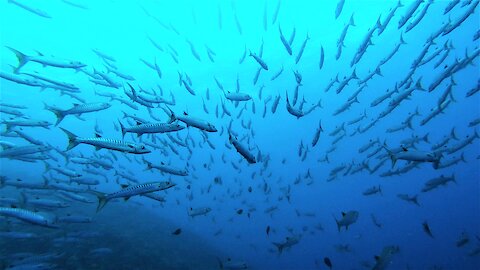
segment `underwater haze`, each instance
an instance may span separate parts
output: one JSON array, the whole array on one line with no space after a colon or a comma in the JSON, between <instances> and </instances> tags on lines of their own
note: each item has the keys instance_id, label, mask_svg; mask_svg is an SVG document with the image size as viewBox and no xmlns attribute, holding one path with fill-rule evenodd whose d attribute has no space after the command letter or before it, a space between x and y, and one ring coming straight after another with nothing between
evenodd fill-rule
<instances>
[{"instance_id":1,"label":"underwater haze","mask_svg":"<svg viewBox=\"0 0 480 270\"><path fill-rule=\"evenodd\" d=\"M0 2L1 27L0 110L0 269L420 269L480 269L480 83L479 58L480 23L478 0L345 0L177 1L9 0Z\"/></svg>"}]
</instances>

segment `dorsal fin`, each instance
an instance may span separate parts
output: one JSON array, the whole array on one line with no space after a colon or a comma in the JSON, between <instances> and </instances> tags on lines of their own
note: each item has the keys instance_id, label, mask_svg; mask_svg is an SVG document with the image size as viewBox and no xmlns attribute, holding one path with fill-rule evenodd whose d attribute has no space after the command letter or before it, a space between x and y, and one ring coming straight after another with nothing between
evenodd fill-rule
<instances>
[{"instance_id":1,"label":"dorsal fin","mask_svg":"<svg viewBox=\"0 0 480 270\"><path fill-rule=\"evenodd\" d=\"M184 111L183 114L187 116L188 116L188 113Z\"/></svg>"},{"instance_id":2,"label":"dorsal fin","mask_svg":"<svg viewBox=\"0 0 480 270\"><path fill-rule=\"evenodd\" d=\"M102 135L96 132L95 135L96 138L102 138Z\"/></svg>"},{"instance_id":3,"label":"dorsal fin","mask_svg":"<svg viewBox=\"0 0 480 270\"><path fill-rule=\"evenodd\" d=\"M123 188L126 188L130 185L126 184L121 184L122 189Z\"/></svg>"},{"instance_id":4,"label":"dorsal fin","mask_svg":"<svg viewBox=\"0 0 480 270\"><path fill-rule=\"evenodd\" d=\"M409 151L408 150L406 147L402 146L402 150L405 152Z\"/></svg>"},{"instance_id":5,"label":"dorsal fin","mask_svg":"<svg viewBox=\"0 0 480 270\"><path fill-rule=\"evenodd\" d=\"M137 120L136 123L136 125L139 125L143 124L143 123Z\"/></svg>"},{"instance_id":6,"label":"dorsal fin","mask_svg":"<svg viewBox=\"0 0 480 270\"><path fill-rule=\"evenodd\" d=\"M130 197L124 197L124 201L128 201Z\"/></svg>"},{"instance_id":7,"label":"dorsal fin","mask_svg":"<svg viewBox=\"0 0 480 270\"><path fill-rule=\"evenodd\" d=\"M79 106L81 104L77 103L73 103L73 106Z\"/></svg>"},{"instance_id":8,"label":"dorsal fin","mask_svg":"<svg viewBox=\"0 0 480 270\"><path fill-rule=\"evenodd\" d=\"M346 213L345 212L341 212L342 216L342 217L346 215Z\"/></svg>"}]
</instances>

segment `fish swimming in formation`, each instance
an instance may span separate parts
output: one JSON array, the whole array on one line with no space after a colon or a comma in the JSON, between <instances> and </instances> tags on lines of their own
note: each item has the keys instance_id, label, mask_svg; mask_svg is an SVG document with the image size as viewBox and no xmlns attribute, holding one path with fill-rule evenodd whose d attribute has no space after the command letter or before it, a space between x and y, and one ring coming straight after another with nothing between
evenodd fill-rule
<instances>
[{"instance_id":1,"label":"fish swimming in formation","mask_svg":"<svg viewBox=\"0 0 480 270\"><path fill-rule=\"evenodd\" d=\"M133 196L143 195L147 193L151 193L157 191L168 189L175 186L176 184L172 182L168 181L163 181L161 182L153 182L137 185L132 186L126 185L122 185L122 189L118 191L111 193L107 194L92 190L89 190L89 192L97 196L98 200L97 213L111 200L117 198L122 198L126 201Z\"/></svg>"}]
</instances>

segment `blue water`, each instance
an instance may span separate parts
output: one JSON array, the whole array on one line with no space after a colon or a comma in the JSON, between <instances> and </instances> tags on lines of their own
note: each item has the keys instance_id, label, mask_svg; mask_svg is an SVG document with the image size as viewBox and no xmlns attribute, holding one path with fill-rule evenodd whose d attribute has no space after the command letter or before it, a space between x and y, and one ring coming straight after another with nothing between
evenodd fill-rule
<instances>
[{"instance_id":1,"label":"blue water","mask_svg":"<svg viewBox=\"0 0 480 270\"><path fill-rule=\"evenodd\" d=\"M432 60L416 68L410 79L420 81L425 91L416 90L384 118L377 117L388 108L391 98L372 108L371 102L404 80L432 34L450 20L454 23L479 1L460 1L449 13L443 14L450 1L433 1L420 23L407 33L405 27L418 16L428 1L423 1L404 27L398 29L398 22L414 2L404 0L381 35L375 29L365 53L355 65L350 65L362 42L379 17L381 24L398 1L346 1L339 16L335 19L337 1L36 1L18 0L24 4L48 14L48 19L7 1L0 2L1 28L1 73L12 74L19 62L8 46L31 56L39 54L86 63L84 70L107 73L106 63L93 49L113 57L118 71L135 78L131 81L108 73L121 86L117 88L93 84L86 73L79 70L44 65L31 61L22 67L19 74L36 72L45 77L73 84L79 88L77 95L87 103L108 102L112 106L105 110L82 114L80 119L70 114L55 127L56 117L43 103L66 110L82 102L51 88L29 86L0 78L1 103L27 106L21 112L29 119L49 121L51 127L16 127L44 144L59 148L67 159L52 149L45 160L22 161L16 158L1 158L0 173L8 182L18 179L31 183L70 181L69 177L45 168L45 162L54 167L68 168L101 182L90 189L107 193L121 190L120 184L138 184L115 173L127 173L139 183L170 180L177 184L174 188L156 192L167 200L162 203L137 195L125 202L121 199L112 200L96 214L97 198L90 192L77 193L90 199L94 203L83 203L60 196L57 189L24 189L6 185L0 189L0 198L16 198L15 206L57 217L73 214L91 217L92 221L86 224L59 223L57 229L46 228L0 215L0 232L33 232L36 236L21 240L0 236L0 269L15 269L14 254L28 251L27 257L56 254L49 265L29 264L30 269L220 269L219 259L226 270L232 263L244 263L251 269L329 269L323 259L329 257L334 269L366 269L375 267L375 258L387 245L399 248L379 269L480 269L480 263L480 140L476 139L456 153L443 152L440 164L464 155L465 160L449 167L434 169L431 162L422 162L404 174L382 177L383 173L408 166L407 161L398 160L393 168L385 148L398 148L404 139L428 134L428 139L413 144L418 151L432 152L432 146L450 134L453 127L458 139L450 139L443 149L449 149L474 135L478 127L470 123L480 117L480 94L465 95L479 84L478 47L479 8L450 33L436 37L423 59L436 55ZM169 134L187 143L189 149L170 140L165 134L145 135L126 134L124 141L144 143L151 153L140 155L103 149L83 144L67 151L68 139L61 127L81 137L94 137L97 129L104 138L123 139L117 121L126 126L136 125L123 112L154 122L167 122L170 116L156 103L151 111L137 102L138 110L95 93L112 93L127 100L128 81L139 93L140 88L169 100L174 95L175 105L168 105L178 116L184 113L211 122L219 131L207 134L192 126ZM382 76L374 75L358 95L358 101L343 113L333 115L359 87L359 82L370 74L400 41L400 34L406 42L391 59L380 66ZM286 92L291 104L297 84L293 70L303 75L295 109L305 99L304 112L321 100L322 107L298 119L286 110ZM111 169L95 168L103 175L91 175L84 170L95 167L65 161L81 155L87 158L96 156L113 165ZM178 176L147 169L142 157L155 164L162 162L188 171L188 176ZM439 99L451 83L455 81L447 107L424 126L420 123L438 104ZM258 160L251 165L233 148L228 138L228 127ZM61 200L70 204L67 208L40 209L27 203L37 198ZM334 219L351 210L359 211L359 219L346 229L338 230ZM472 63L450 74L431 92L427 89L452 65L459 63L472 56ZM327 154L337 136L328 134L345 123L365 113L367 117L352 125L345 124L345 137L335 143L335 149ZM456 181L422 193L426 181L441 176L454 176ZM228 91L249 94L253 99L236 103L226 99L214 78ZM31 144L3 127L0 141L22 146ZM338 38L353 13L355 24L348 29L340 59L336 59ZM326 93L325 88L337 76L341 82L355 71L359 79L354 79L337 95L338 82ZM412 128L390 133L385 130L400 124L418 108L420 115L413 117ZM298 243L280 253L274 244L293 236L300 237ZM263 60L269 69L262 70L255 84L254 77L261 66L248 52L258 54L263 43ZM279 26L287 40L295 29L291 57L280 40ZM187 209L191 208L211 207L211 213L190 218ZM398 194L418 195L419 206L397 198ZM320 120L323 130L315 147L311 143ZM359 148L376 138L380 142L361 154ZM373 186L380 186L383 192L367 196L362 193ZM184 86L188 75L196 95L191 95ZM140 59L159 65L162 76L144 63ZM307 35L309 39L299 62L295 60ZM439 67L433 67L446 52L445 45L451 51ZM280 100L276 113L272 113L272 103L279 94ZM426 234L421 225L427 221L434 238ZM376 119L377 123L363 133L358 131ZM386 162L375 172L368 172L384 158ZM321 46L324 51L324 66L319 70ZM231 114L222 116L222 99ZM1 113L2 121L11 120L15 115ZM363 161L369 168L352 173ZM349 245L349 252L341 252L336 245ZM331 178L333 168L347 166ZM460 245L462 234L468 236L468 243ZM92 254L96 248L107 248L107 252ZM283 73L275 80L270 79L283 67ZM210 61L206 45L215 53ZM201 60L193 56L190 41ZM271 207L278 207L271 214L264 211ZM404 146L406 151L416 151L411 145ZM371 157L366 156L380 147L379 152ZM183 231L178 235L171 234L179 227ZM213 183L216 177L221 177L222 184ZM372 213L381 226L372 223ZM68 238L79 231L85 235ZM185 82L179 85L179 73ZM22 203L21 192L28 198ZM1 207L13 206L2 201ZM85 189L86 185L70 184ZM279 4L278 17L273 18ZM244 62L239 63L246 50Z\"/></svg>"}]
</instances>

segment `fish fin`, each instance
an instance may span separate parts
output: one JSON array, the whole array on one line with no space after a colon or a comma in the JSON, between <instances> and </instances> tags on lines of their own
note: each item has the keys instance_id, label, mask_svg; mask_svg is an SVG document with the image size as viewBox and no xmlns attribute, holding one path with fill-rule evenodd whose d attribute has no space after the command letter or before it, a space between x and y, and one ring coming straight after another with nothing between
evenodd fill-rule
<instances>
[{"instance_id":1,"label":"fish fin","mask_svg":"<svg viewBox=\"0 0 480 270\"><path fill-rule=\"evenodd\" d=\"M44 109L48 110L55 114L57 120L55 124L55 126L56 126L64 119L65 115L63 111L55 108L44 103Z\"/></svg>"},{"instance_id":2,"label":"fish fin","mask_svg":"<svg viewBox=\"0 0 480 270\"><path fill-rule=\"evenodd\" d=\"M67 151L73 148L79 144L79 142L77 140L77 136L71 132L61 127L59 128L68 136L69 142L67 147Z\"/></svg>"},{"instance_id":3,"label":"fish fin","mask_svg":"<svg viewBox=\"0 0 480 270\"><path fill-rule=\"evenodd\" d=\"M126 188L130 185L126 184L121 184L120 187L121 185L122 189Z\"/></svg>"},{"instance_id":4,"label":"fish fin","mask_svg":"<svg viewBox=\"0 0 480 270\"><path fill-rule=\"evenodd\" d=\"M87 191L97 196L98 200L98 204L96 212L98 213L104 207L108 201L108 200L105 195L106 194L97 191L91 190L89 190Z\"/></svg>"},{"instance_id":5,"label":"fish fin","mask_svg":"<svg viewBox=\"0 0 480 270\"><path fill-rule=\"evenodd\" d=\"M131 197L124 197L124 201L128 201L130 198Z\"/></svg>"},{"instance_id":6,"label":"fish fin","mask_svg":"<svg viewBox=\"0 0 480 270\"><path fill-rule=\"evenodd\" d=\"M18 74L19 70L31 59L28 56L21 52L17 50L7 46L7 48L14 52L18 60L18 66L14 69L14 73Z\"/></svg>"},{"instance_id":7,"label":"fish fin","mask_svg":"<svg viewBox=\"0 0 480 270\"><path fill-rule=\"evenodd\" d=\"M122 139L123 139L126 133L125 127L123 125L120 121L118 121L120 125L122 135Z\"/></svg>"}]
</instances>

